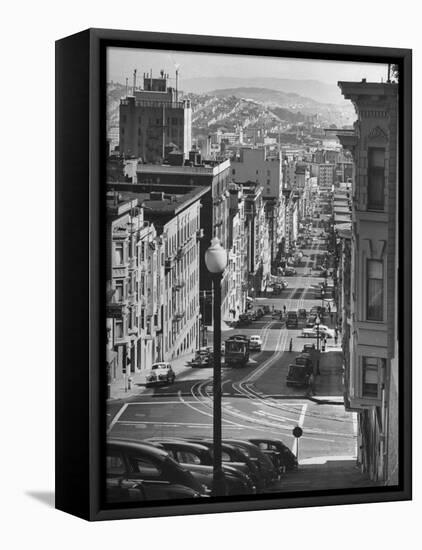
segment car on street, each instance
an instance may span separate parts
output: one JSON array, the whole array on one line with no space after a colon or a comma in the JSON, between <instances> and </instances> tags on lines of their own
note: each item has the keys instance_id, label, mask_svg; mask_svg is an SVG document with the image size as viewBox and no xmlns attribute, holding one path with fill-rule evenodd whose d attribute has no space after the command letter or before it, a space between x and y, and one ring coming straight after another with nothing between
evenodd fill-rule
<instances>
[{"instance_id":1,"label":"car on street","mask_svg":"<svg viewBox=\"0 0 422 550\"><path fill-rule=\"evenodd\" d=\"M311 328L306 328L302 329L302 337L307 338L315 338L318 336L318 332L317 331L316 326L315 326ZM320 334L321 336L323 335L321 334Z\"/></svg>"},{"instance_id":2,"label":"car on street","mask_svg":"<svg viewBox=\"0 0 422 550\"><path fill-rule=\"evenodd\" d=\"M298 317L303 319L304 317L306 320L307 314L307 313L306 309L302 308L300 309L298 309Z\"/></svg>"},{"instance_id":3,"label":"car on street","mask_svg":"<svg viewBox=\"0 0 422 550\"><path fill-rule=\"evenodd\" d=\"M260 336L258 335L251 335L249 339L249 347L251 351L261 351L262 345L262 340Z\"/></svg>"},{"instance_id":4,"label":"car on street","mask_svg":"<svg viewBox=\"0 0 422 550\"><path fill-rule=\"evenodd\" d=\"M169 456L165 450L154 447L148 444L133 441L117 439L108 439L106 450L106 485L115 498L124 498L126 489L132 491L131 501L138 488L140 498L148 501L153 500L161 500L165 501L178 498L193 498L209 496L206 487L195 479L189 471L183 468ZM114 485L122 489L120 497L117 490L110 490Z\"/></svg>"},{"instance_id":5,"label":"car on street","mask_svg":"<svg viewBox=\"0 0 422 550\"><path fill-rule=\"evenodd\" d=\"M309 369L309 373L313 373L313 363L311 355L307 353L302 353L295 358L295 363L299 365L303 365Z\"/></svg>"},{"instance_id":6,"label":"car on street","mask_svg":"<svg viewBox=\"0 0 422 550\"><path fill-rule=\"evenodd\" d=\"M316 318L318 318L314 315L310 316L309 316L306 322L305 327L308 328L312 328L315 326Z\"/></svg>"},{"instance_id":7,"label":"car on street","mask_svg":"<svg viewBox=\"0 0 422 550\"><path fill-rule=\"evenodd\" d=\"M307 353L309 354L315 351L316 351L316 349L315 344L314 344L307 343L303 345L302 353Z\"/></svg>"},{"instance_id":8,"label":"car on street","mask_svg":"<svg viewBox=\"0 0 422 550\"><path fill-rule=\"evenodd\" d=\"M298 324L298 316L296 312L294 311L290 311L287 313L286 326L288 328L297 328Z\"/></svg>"},{"instance_id":9,"label":"car on street","mask_svg":"<svg viewBox=\"0 0 422 550\"><path fill-rule=\"evenodd\" d=\"M255 445L248 441L231 438L222 441L238 448L256 464L266 487L270 486L278 477L278 473L271 459L259 450Z\"/></svg>"},{"instance_id":10,"label":"car on street","mask_svg":"<svg viewBox=\"0 0 422 550\"><path fill-rule=\"evenodd\" d=\"M319 325L319 332L325 337L330 338L334 338L335 334L335 331L327 326L325 325Z\"/></svg>"},{"instance_id":11,"label":"car on street","mask_svg":"<svg viewBox=\"0 0 422 550\"><path fill-rule=\"evenodd\" d=\"M149 386L163 384L174 384L176 376L175 372L172 368L170 363L166 362L159 362L153 364L150 371L146 376L146 386Z\"/></svg>"},{"instance_id":12,"label":"car on street","mask_svg":"<svg viewBox=\"0 0 422 550\"><path fill-rule=\"evenodd\" d=\"M213 459L211 451L208 447L199 443L193 443L189 441L155 437L147 441L164 449L170 456L183 467L191 472L194 477L201 483L207 487L211 493L213 489ZM249 494L253 494L257 491L251 479L246 474L227 464L222 465L225 476L227 495Z\"/></svg>"},{"instance_id":13,"label":"car on street","mask_svg":"<svg viewBox=\"0 0 422 550\"><path fill-rule=\"evenodd\" d=\"M241 314L239 315L238 326L245 326L249 325L251 321L250 317L246 314Z\"/></svg>"},{"instance_id":14,"label":"car on street","mask_svg":"<svg viewBox=\"0 0 422 550\"><path fill-rule=\"evenodd\" d=\"M280 474L285 470L290 471L298 469L298 463L297 458L287 445L284 444L281 440L261 438L253 438L248 440L258 447L263 452L269 456L278 469Z\"/></svg>"},{"instance_id":15,"label":"car on street","mask_svg":"<svg viewBox=\"0 0 422 550\"><path fill-rule=\"evenodd\" d=\"M309 386L310 374L308 367L304 366L305 365L289 364L288 371L286 379L286 386Z\"/></svg>"},{"instance_id":16,"label":"car on street","mask_svg":"<svg viewBox=\"0 0 422 550\"><path fill-rule=\"evenodd\" d=\"M240 448L227 443L222 443L222 462L238 469L249 476L252 480L257 492L260 493L265 489L265 484L258 467L255 462L250 459L245 452L240 449ZM212 440L204 438L187 438L188 441L197 442L206 446L210 449L211 453L213 453L214 444Z\"/></svg>"},{"instance_id":17,"label":"car on street","mask_svg":"<svg viewBox=\"0 0 422 550\"><path fill-rule=\"evenodd\" d=\"M292 267L286 267L286 269L284 271L284 276L293 276L297 274L297 270Z\"/></svg>"}]
</instances>

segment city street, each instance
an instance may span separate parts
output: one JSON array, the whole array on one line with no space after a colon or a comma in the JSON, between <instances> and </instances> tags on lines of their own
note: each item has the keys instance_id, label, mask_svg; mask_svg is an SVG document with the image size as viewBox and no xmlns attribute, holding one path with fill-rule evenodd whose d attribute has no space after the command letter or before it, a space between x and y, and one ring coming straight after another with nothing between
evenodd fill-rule
<instances>
[{"instance_id":1,"label":"city street","mask_svg":"<svg viewBox=\"0 0 422 550\"><path fill-rule=\"evenodd\" d=\"M233 368L223 367L222 378L223 405L223 437L245 439L256 437L280 439L298 455L300 467L298 472L286 474L284 479L277 483L273 490L300 490L303 475L303 489L309 488L309 468L329 467L330 462L339 475L324 475L324 488L343 486L347 481L346 471L351 469L350 483L355 486L360 483L370 484L355 467L357 426L356 414L344 411L342 392L342 356L340 344L329 343L320 360L320 375L316 376L315 395L309 395L306 387L287 387L285 382L288 366L301 351L304 343L315 343L316 339L301 337L302 324L296 329L286 330L284 320L268 314L248 326L224 332L223 339L238 333L249 335L259 334L263 342L262 351L253 353L246 367ZM177 377L173 385L150 388L139 386L139 392L124 400L110 401L108 407L108 436L128 439L143 440L153 437L212 437L213 405L212 368L185 368ZM286 278L289 285L279 296L272 298L255 298L254 309L267 304L277 310L296 310L304 307L308 312L312 306L321 305L318 295L319 284L323 279L310 274L310 268L324 253L321 240L315 237L311 248L303 250L304 256L295 276ZM303 436L297 441L291 432L296 425L303 429ZM333 326L328 313L321 321L325 324Z\"/></svg>"}]
</instances>

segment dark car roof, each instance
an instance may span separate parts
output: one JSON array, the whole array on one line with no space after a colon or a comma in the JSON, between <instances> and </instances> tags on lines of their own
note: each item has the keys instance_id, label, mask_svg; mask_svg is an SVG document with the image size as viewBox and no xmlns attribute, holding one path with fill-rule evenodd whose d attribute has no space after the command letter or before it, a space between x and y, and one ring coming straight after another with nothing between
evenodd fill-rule
<instances>
[{"instance_id":1,"label":"dark car roof","mask_svg":"<svg viewBox=\"0 0 422 550\"><path fill-rule=\"evenodd\" d=\"M163 438L161 439L157 439L157 443L164 445L168 444L169 445L173 445L197 450L198 451L209 451L208 447L202 444L198 443L194 443L190 441L179 440L175 439L167 438Z\"/></svg>"},{"instance_id":2,"label":"dark car roof","mask_svg":"<svg viewBox=\"0 0 422 550\"><path fill-rule=\"evenodd\" d=\"M107 441L107 447L114 447L123 448L126 450L141 451L146 454L149 454L161 459L167 458L168 456L167 452L162 449L156 447L151 444L145 443L141 443L137 441L114 438Z\"/></svg>"}]
</instances>

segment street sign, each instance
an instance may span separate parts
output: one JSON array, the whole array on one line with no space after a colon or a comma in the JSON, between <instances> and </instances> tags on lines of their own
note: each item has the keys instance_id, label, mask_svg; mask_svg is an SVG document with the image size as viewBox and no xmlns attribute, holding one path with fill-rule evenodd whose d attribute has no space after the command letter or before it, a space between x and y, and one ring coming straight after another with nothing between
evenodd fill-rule
<instances>
[{"instance_id":1,"label":"street sign","mask_svg":"<svg viewBox=\"0 0 422 550\"><path fill-rule=\"evenodd\" d=\"M303 430L298 426L296 426L292 431L294 437L299 438L302 436L303 432Z\"/></svg>"}]
</instances>

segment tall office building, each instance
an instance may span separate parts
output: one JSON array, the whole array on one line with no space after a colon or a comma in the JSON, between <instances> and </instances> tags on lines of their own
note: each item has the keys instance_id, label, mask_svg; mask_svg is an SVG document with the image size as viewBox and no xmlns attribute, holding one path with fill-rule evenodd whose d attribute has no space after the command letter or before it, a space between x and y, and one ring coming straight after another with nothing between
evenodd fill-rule
<instances>
[{"instance_id":1,"label":"tall office building","mask_svg":"<svg viewBox=\"0 0 422 550\"><path fill-rule=\"evenodd\" d=\"M143 89L137 90L134 80L133 93L122 99L120 103L119 120L119 146L121 155L140 158L145 162L155 163L162 162L166 155L167 147L173 148L183 154L184 158L188 158L188 154L191 149L191 108L189 100L179 101L177 86L175 88L168 86L169 75L161 71L159 78L153 78L152 74L144 74L143 81Z\"/></svg>"}]
</instances>

